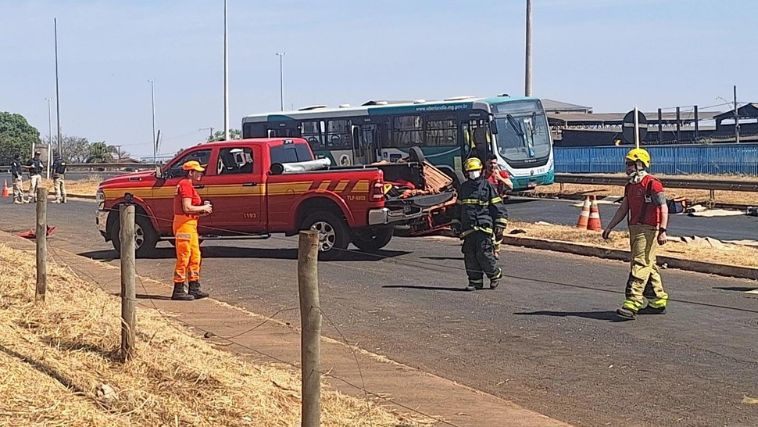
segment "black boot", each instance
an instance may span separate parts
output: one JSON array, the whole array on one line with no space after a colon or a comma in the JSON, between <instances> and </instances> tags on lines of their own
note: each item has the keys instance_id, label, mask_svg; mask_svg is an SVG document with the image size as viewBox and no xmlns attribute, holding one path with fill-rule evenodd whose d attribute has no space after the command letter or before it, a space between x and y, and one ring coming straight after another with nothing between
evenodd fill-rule
<instances>
[{"instance_id":1,"label":"black boot","mask_svg":"<svg viewBox=\"0 0 758 427\"><path fill-rule=\"evenodd\" d=\"M188 294L183 283L175 283L173 291L171 298L172 300L187 301L191 301L195 299L193 295Z\"/></svg>"},{"instance_id":2,"label":"black boot","mask_svg":"<svg viewBox=\"0 0 758 427\"><path fill-rule=\"evenodd\" d=\"M193 299L199 299L208 297L209 295L208 293L204 292L200 289L200 285L201 286L199 282L189 282L189 294L195 298Z\"/></svg>"}]
</instances>

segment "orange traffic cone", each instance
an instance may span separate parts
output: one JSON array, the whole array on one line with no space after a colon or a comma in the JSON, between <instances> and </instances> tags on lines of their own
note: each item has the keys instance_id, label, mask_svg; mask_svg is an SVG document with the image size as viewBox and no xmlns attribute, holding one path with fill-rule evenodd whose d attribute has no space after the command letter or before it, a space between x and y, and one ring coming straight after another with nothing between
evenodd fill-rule
<instances>
[{"instance_id":1,"label":"orange traffic cone","mask_svg":"<svg viewBox=\"0 0 758 427\"><path fill-rule=\"evenodd\" d=\"M10 197L10 190L7 185L7 180L4 180L4 186L2 192L2 196L3 198L7 198Z\"/></svg>"},{"instance_id":2,"label":"orange traffic cone","mask_svg":"<svg viewBox=\"0 0 758 427\"><path fill-rule=\"evenodd\" d=\"M598 207L595 196L592 196L592 200L591 204L588 224L587 229L593 231L598 231L602 230L602 225L601 221Z\"/></svg>"},{"instance_id":3,"label":"orange traffic cone","mask_svg":"<svg viewBox=\"0 0 758 427\"><path fill-rule=\"evenodd\" d=\"M576 228L583 229L587 229L590 212L590 207L591 205L589 196L586 196L580 215L576 224Z\"/></svg>"}]
</instances>

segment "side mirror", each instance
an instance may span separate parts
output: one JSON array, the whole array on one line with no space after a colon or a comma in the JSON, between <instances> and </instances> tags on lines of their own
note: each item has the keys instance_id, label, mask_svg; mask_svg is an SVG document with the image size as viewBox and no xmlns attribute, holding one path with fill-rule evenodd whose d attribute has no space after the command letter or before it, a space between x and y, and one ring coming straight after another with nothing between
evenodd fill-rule
<instances>
[{"instance_id":1,"label":"side mirror","mask_svg":"<svg viewBox=\"0 0 758 427\"><path fill-rule=\"evenodd\" d=\"M498 130L497 123L495 119L492 119L490 122L490 130L493 135L497 135L498 134Z\"/></svg>"}]
</instances>

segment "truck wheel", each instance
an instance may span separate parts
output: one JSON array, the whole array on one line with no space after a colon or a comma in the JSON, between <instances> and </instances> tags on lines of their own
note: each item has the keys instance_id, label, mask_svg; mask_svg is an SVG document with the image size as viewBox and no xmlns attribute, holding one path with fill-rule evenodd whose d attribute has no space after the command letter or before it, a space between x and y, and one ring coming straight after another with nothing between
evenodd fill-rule
<instances>
[{"instance_id":1,"label":"truck wheel","mask_svg":"<svg viewBox=\"0 0 758 427\"><path fill-rule=\"evenodd\" d=\"M301 229L318 231L319 235L319 258L325 260L337 259L343 257L350 242L350 231L344 220L334 213L327 211L317 211L307 216L301 225Z\"/></svg>"},{"instance_id":2,"label":"truck wheel","mask_svg":"<svg viewBox=\"0 0 758 427\"><path fill-rule=\"evenodd\" d=\"M425 157L421 148L420 148L416 146L410 148L409 153L409 160L412 162L422 163L425 161Z\"/></svg>"},{"instance_id":3,"label":"truck wheel","mask_svg":"<svg viewBox=\"0 0 758 427\"><path fill-rule=\"evenodd\" d=\"M359 231L354 234L352 243L361 250L367 252L375 252L386 246L392 239L394 232L394 226L385 226L383 227L371 227L367 229Z\"/></svg>"},{"instance_id":4,"label":"truck wheel","mask_svg":"<svg viewBox=\"0 0 758 427\"><path fill-rule=\"evenodd\" d=\"M158 236L148 218L143 215L137 214L135 217L135 252L137 257L146 257L153 254L158 240ZM115 221L111 221L111 225L109 232L113 246L117 253L120 253L120 222L117 214Z\"/></svg>"}]
</instances>

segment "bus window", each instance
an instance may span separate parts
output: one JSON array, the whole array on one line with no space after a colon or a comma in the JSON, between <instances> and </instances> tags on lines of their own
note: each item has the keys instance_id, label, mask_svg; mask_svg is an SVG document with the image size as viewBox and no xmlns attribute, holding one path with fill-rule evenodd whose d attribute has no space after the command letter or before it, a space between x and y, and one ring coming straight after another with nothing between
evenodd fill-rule
<instances>
[{"instance_id":1,"label":"bus window","mask_svg":"<svg viewBox=\"0 0 758 427\"><path fill-rule=\"evenodd\" d=\"M267 123L245 123L243 126L243 138L259 138L268 136L267 127Z\"/></svg>"},{"instance_id":2,"label":"bus window","mask_svg":"<svg viewBox=\"0 0 758 427\"><path fill-rule=\"evenodd\" d=\"M423 124L422 117L414 115L412 116L398 116L394 118L389 142L388 146L396 148L405 148L419 145L423 145Z\"/></svg>"},{"instance_id":3,"label":"bus window","mask_svg":"<svg viewBox=\"0 0 758 427\"><path fill-rule=\"evenodd\" d=\"M329 120L327 123L327 128L326 147L329 149L351 149L351 137L350 124L349 120Z\"/></svg>"},{"instance_id":4,"label":"bus window","mask_svg":"<svg viewBox=\"0 0 758 427\"><path fill-rule=\"evenodd\" d=\"M313 150L323 150L325 146L324 145L321 130L322 121L304 121L301 125L301 132L302 136L310 145Z\"/></svg>"},{"instance_id":5,"label":"bus window","mask_svg":"<svg viewBox=\"0 0 758 427\"><path fill-rule=\"evenodd\" d=\"M457 128L456 121L452 118L432 118L426 122L427 126L426 135L426 145L431 146L457 146Z\"/></svg>"}]
</instances>

